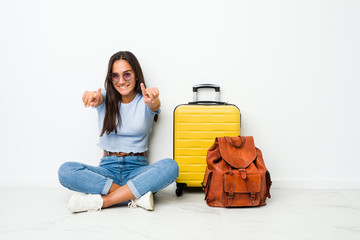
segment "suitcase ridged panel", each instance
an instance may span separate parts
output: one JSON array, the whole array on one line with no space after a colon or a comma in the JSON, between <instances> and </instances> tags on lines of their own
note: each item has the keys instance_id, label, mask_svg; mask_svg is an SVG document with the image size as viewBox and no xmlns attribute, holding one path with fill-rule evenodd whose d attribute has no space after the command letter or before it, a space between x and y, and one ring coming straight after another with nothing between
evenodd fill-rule
<instances>
[{"instance_id":1,"label":"suitcase ridged panel","mask_svg":"<svg viewBox=\"0 0 360 240\"><path fill-rule=\"evenodd\" d=\"M238 124L236 123L219 123L216 122L212 123L177 123L176 126L177 131L196 131L200 129L202 129L204 132L205 130L212 131L233 131L235 127L236 128Z\"/></svg>"},{"instance_id":2,"label":"suitcase ridged panel","mask_svg":"<svg viewBox=\"0 0 360 240\"><path fill-rule=\"evenodd\" d=\"M238 118L238 116L234 115L227 115L218 113L220 114L218 115L182 115L180 120L179 118L180 123L189 123L193 121L195 123L231 123L235 122ZM226 119L224 119L224 116L226 116Z\"/></svg>"},{"instance_id":3,"label":"suitcase ridged panel","mask_svg":"<svg viewBox=\"0 0 360 240\"><path fill-rule=\"evenodd\" d=\"M231 136L236 136L240 135L240 111L236 106L232 105L179 105L174 112L174 158L179 166L179 176L176 182L181 183L185 183L190 187L201 187L206 167L206 156L208 150L214 142L216 137Z\"/></svg>"},{"instance_id":4,"label":"suitcase ridged panel","mask_svg":"<svg viewBox=\"0 0 360 240\"><path fill-rule=\"evenodd\" d=\"M215 141L211 140L213 139L205 140L199 140L195 142L196 141L191 140L187 140L181 139L183 140L176 140L174 143L177 148L205 148Z\"/></svg>"}]
</instances>

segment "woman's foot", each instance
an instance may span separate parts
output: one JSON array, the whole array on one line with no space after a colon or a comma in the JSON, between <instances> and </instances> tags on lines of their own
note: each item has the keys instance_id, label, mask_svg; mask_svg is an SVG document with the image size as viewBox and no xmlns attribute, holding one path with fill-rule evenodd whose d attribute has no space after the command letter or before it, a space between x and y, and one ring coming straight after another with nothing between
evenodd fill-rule
<instances>
[{"instance_id":1,"label":"woman's foot","mask_svg":"<svg viewBox=\"0 0 360 240\"><path fill-rule=\"evenodd\" d=\"M75 193L70 199L68 204L68 208L71 212L78 213L76 212L95 211L100 211L102 207L103 203L103 200L100 194L87 194Z\"/></svg>"},{"instance_id":2,"label":"woman's foot","mask_svg":"<svg viewBox=\"0 0 360 240\"><path fill-rule=\"evenodd\" d=\"M150 191L144 195L137 199L131 200L128 205L130 208L134 208L139 207L143 208L149 211L150 211L154 210L154 206L153 193Z\"/></svg>"}]
</instances>

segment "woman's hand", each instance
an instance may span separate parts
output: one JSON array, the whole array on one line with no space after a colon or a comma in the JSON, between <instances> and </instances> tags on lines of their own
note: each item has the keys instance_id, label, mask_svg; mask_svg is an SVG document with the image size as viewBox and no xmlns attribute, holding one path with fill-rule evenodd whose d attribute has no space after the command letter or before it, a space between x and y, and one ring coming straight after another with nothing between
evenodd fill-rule
<instances>
[{"instance_id":1,"label":"woman's hand","mask_svg":"<svg viewBox=\"0 0 360 240\"><path fill-rule=\"evenodd\" d=\"M85 91L82 97L83 102L85 107L90 107L88 106L96 107L102 104L104 99L101 93L101 88L99 88L98 91Z\"/></svg>"},{"instance_id":2,"label":"woman's hand","mask_svg":"<svg viewBox=\"0 0 360 240\"><path fill-rule=\"evenodd\" d=\"M144 101L153 112L155 112L160 108L159 91L157 88L145 88L144 84L142 83L141 82L141 87L143 98L144 96Z\"/></svg>"}]
</instances>

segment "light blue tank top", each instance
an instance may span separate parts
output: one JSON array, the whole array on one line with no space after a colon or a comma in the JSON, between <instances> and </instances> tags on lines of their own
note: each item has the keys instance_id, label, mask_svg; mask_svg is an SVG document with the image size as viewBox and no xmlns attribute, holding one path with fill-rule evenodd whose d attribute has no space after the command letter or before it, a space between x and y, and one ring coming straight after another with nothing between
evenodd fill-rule
<instances>
[{"instance_id":1,"label":"light blue tank top","mask_svg":"<svg viewBox=\"0 0 360 240\"><path fill-rule=\"evenodd\" d=\"M117 135L114 131L109 134L105 133L99 139L98 146L106 151L113 152L123 152L127 153L134 152L132 153L144 152L148 150L148 139L152 129L154 115L160 113L160 109L156 112L151 111L145 103L142 95L138 93L132 101L128 104L120 103L121 126L117 128ZM105 106L106 98L106 92L103 88L101 92L104 97L104 102L96 108L98 112L98 120L99 132L101 133L106 110Z\"/></svg>"}]
</instances>

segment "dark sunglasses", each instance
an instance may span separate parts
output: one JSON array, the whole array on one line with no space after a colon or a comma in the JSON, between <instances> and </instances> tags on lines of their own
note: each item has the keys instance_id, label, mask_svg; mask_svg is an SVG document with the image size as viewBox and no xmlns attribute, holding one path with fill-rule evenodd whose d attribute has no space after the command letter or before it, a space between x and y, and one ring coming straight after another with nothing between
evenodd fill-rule
<instances>
[{"instance_id":1,"label":"dark sunglasses","mask_svg":"<svg viewBox=\"0 0 360 240\"><path fill-rule=\"evenodd\" d=\"M125 80L124 81L128 82L132 80L134 76L131 72L126 72L122 75L119 74L115 72L114 72L110 74L110 78L113 83L115 83L119 82L121 77Z\"/></svg>"}]
</instances>

